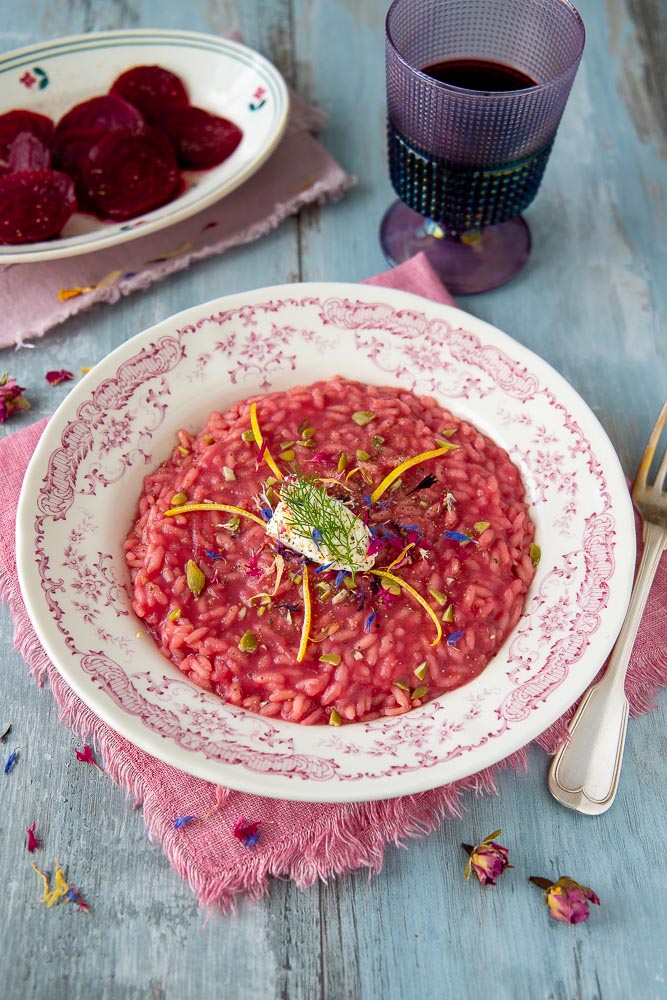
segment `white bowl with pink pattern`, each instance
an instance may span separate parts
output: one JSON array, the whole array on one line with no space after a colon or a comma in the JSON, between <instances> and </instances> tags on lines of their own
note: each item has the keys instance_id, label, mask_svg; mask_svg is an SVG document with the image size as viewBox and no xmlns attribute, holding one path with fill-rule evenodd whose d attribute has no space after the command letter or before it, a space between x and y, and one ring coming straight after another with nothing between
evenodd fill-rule
<instances>
[{"instance_id":1,"label":"white bowl with pink pattern","mask_svg":"<svg viewBox=\"0 0 667 1000\"><path fill-rule=\"evenodd\" d=\"M601 425L572 387L541 359L498 330L460 310L402 292L352 284L309 283L272 287L222 298L183 312L130 339L96 366L74 388L49 423L30 464L21 495L17 527L18 572L28 611L42 644L66 682L97 715L130 741L162 761L212 782L266 796L315 801L362 801L415 793L460 779L495 763L531 741L571 705L595 676L613 645L627 607L634 569L635 539L632 506L620 463ZM266 719L229 705L195 686L164 659L133 614L123 544L133 518L144 475L169 455L177 429L200 430L210 412L253 394L306 384L336 373L368 383L403 386L433 396L501 444L522 472L542 557L519 625L483 674L465 686L400 717L338 727L298 725Z\"/></svg>"}]
</instances>

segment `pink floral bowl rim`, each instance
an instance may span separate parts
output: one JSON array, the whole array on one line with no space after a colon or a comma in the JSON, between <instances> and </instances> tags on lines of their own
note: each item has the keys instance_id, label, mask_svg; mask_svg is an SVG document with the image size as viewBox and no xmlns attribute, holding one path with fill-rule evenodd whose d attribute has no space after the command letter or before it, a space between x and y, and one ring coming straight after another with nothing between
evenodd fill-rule
<instances>
[{"instance_id":1,"label":"pink floral bowl rim","mask_svg":"<svg viewBox=\"0 0 667 1000\"><path fill-rule=\"evenodd\" d=\"M271 287L221 298L177 314L127 341L82 378L51 419L28 468L21 495L17 523L17 561L23 596L39 639L66 682L99 717L143 750L181 770L228 787L271 797L310 801L363 801L416 793L463 778L501 760L536 737L576 700L603 664L618 633L629 599L636 555L633 512L623 472L610 441L594 415L570 385L544 361L499 330L459 310L403 292L353 284L309 283ZM304 727L263 718L229 706L191 684L160 655L132 612L122 544L133 518L143 476L169 455L177 429L199 430L210 412L255 393L307 384L336 373L370 383L402 386L435 397L503 445L522 472L542 555L522 618L503 648L481 676L464 687L398 718L338 727Z\"/></svg>"}]
</instances>

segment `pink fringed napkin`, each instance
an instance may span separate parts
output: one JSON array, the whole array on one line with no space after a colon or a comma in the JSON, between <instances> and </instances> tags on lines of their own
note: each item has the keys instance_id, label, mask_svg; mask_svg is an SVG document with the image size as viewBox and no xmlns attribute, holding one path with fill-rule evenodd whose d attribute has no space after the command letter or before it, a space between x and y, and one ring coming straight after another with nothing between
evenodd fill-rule
<instances>
[{"instance_id":1,"label":"pink fringed napkin","mask_svg":"<svg viewBox=\"0 0 667 1000\"><path fill-rule=\"evenodd\" d=\"M507 761L454 784L414 796L368 804L334 805L291 803L225 790L163 764L131 745L102 722L67 688L39 645L23 605L15 567L14 528L18 496L24 472L45 424L41 422L0 441L0 592L9 602L14 616L16 643L37 679L48 678L63 719L83 740L92 737L103 754L107 773L142 804L149 834L161 843L173 867L186 878L202 904L231 908L239 894L257 897L267 892L269 876L289 877L303 888L317 880L365 866L377 872L381 867L385 845L430 832L446 815L459 812L465 791L494 791L494 774L498 766L526 767L526 753L522 750ZM667 558L663 559L638 636L627 685L634 715L649 709L658 686L667 684ZM453 302L422 256L370 282L425 294L439 302ZM562 719L536 741L551 752L563 737L566 721ZM259 841L253 845L258 823Z\"/></svg>"},{"instance_id":2,"label":"pink fringed napkin","mask_svg":"<svg viewBox=\"0 0 667 1000\"><path fill-rule=\"evenodd\" d=\"M102 301L111 303L195 262L263 236L305 205L339 199L354 182L313 137L324 125L325 115L292 94L287 132L273 154L254 176L224 199L192 217L159 232L91 254L56 261L0 266L0 312L4 318L0 330L0 349L38 337L70 316Z\"/></svg>"}]
</instances>

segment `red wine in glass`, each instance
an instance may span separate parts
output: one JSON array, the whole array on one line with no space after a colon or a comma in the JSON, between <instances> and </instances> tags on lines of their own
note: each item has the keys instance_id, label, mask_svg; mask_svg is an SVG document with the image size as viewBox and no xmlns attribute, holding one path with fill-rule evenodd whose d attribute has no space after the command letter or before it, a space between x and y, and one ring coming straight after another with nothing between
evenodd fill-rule
<instances>
[{"instance_id":1,"label":"red wine in glass","mask_svg":"<svg viewBox=\"0 0 667 1000\"><path fill-rule=\"evenodd\" d=\"M570 0L393 0L386 18L386 68L389 176L398 200L384 213L379 238L388 261L396 264L422 251L455 295L498 287L519 271L530 251L530 232L522 215L537 193L583 49L585 34L583 23Z\"/></svg>"},{"instance_id":2,"label":"red wine in glass","mask_svg":"<svg viewBox=\"0 0 667 1000\"><path fill-rule=\"evenodd\" d=\"M466 164L465 157L454 164L415 147L411 141L399 133L389 121L389 160L392 183L402 201L412 209L445 226L450 233L467 233L518 216L533 199L541 181L552 144L552 137L529 157L516 162L479 162L479 157ZM522 70L510 64L483 58L453 58L427 64L421 71L439 83L491 97L534 87L539 82Z\"/></svg>"},{"instance_id":3,"label":"red wine in glass","mask_svg":"<svg viewBox=\"0 0 667 1000\"><path fill-rule=\"evenodd\" d=\"M437 81L464 89L489 93L513 91L536 86L538 81L523 71L509 64L487 59L448 59L425 66L422 71Z\"/></svg>"}]
</instances>

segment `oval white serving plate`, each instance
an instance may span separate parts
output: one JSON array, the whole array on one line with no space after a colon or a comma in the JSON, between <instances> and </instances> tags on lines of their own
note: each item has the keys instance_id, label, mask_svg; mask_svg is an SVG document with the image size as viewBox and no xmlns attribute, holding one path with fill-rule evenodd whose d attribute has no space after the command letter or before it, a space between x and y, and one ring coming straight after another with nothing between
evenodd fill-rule
<instances>
[{"instance_id":1,"label":"oval white serving plate","mask_svg":"<svg viewBox=\"0 0 667 1000\"><path fill-rule=\"evenodd\" d=\"M287 121L290 100L284 80L276 68L263 56L238 42L194 32L139 29L103 32L54 40L0 55L0 114L19 107L58 119L77 103L106 93L115 79L124 71L136 65L159 65L177 74L183 81L192 103L234 121L243 131L243 139L231 156L217 167L201 171L183 171L184 189L179 196L164 206L124 223L104 222L87 213L75 213L57 239L37 243L0 247L0 264L51 260L92 252L132 240L172 225L200 211L224 197L250 177L272 153L283 134Z\"/></svg>"},{"instance_id":2,"label":"oval white serving plate","mask_svg":"<svg viewBox=\"0 0 667 1000\"><path fill-rule=\"evenodd\" d=\"M459 310L398 291L359 285L311 283L272 287L222 298L180 313L124 343L84 377L52 417L29 466L20 500L17 528L18 571L27 608L41 642L65 680L99 717L146 752L187 772L236 789L295 800L359 801L416 793L467 776L502 759L538 735L572 704L598 671L613 644L629 601L634 565L634 523L629 493L614 450L594 415L566 381L538 357L497 329ZM132 612L122 544L132 522L144 475L169 455L177 429L199 430L210 412L255 393L309 383L336 373L374 384L400 385L435 397L503 445L522 471L542 555L523 615L512 636L480 677L463 687L401 717L339 727L305 727L266 719L223 704L218 698L193 686L160 654Z\"/></svg>"}]
</instances>

